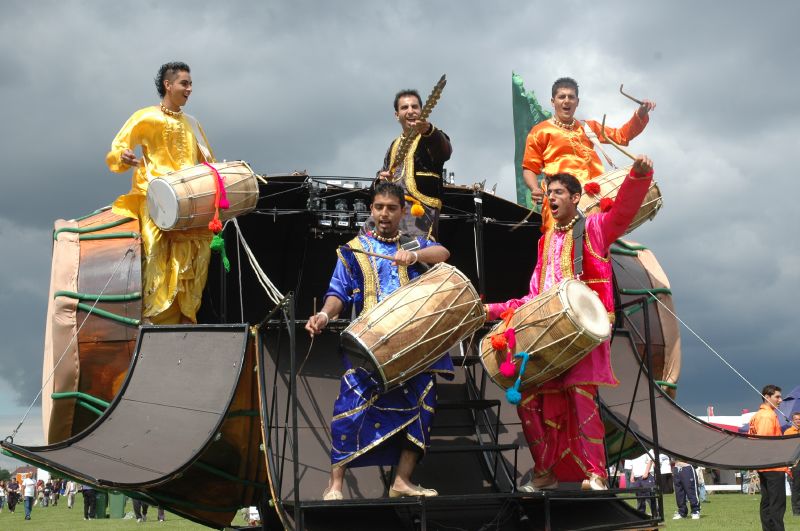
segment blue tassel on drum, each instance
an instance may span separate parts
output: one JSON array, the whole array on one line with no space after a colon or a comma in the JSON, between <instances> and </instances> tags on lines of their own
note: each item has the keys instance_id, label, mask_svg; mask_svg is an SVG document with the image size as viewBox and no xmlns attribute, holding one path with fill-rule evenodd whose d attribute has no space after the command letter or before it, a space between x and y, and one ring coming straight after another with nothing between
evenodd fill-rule
<instances>
[{"instance_id":1,"label":"blue tassel on drum","mask_svg":"<svg viewBox=\"0 0 800 531\"><path fill-rule=\"evenodd\" d=\"M506 395L507 401L511 404L516 405L520 403L521 399L521 394L519 390L521 385L521 376L524 374L529 357L528 352L522 352L514 355L515 358L522 358L519 371L518 376L513 386L506 390Z\"/></svg>"}]
</instances>

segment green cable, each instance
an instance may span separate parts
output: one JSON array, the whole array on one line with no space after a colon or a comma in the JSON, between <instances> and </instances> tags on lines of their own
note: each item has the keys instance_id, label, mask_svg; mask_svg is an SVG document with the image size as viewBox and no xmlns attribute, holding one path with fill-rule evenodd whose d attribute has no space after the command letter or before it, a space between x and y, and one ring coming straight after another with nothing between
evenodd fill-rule
<instances>
[{"instance_id":1,"label":"green cable","mask_svg":"<svg viewBox=\"0 0 800 531\"><path fill-rule=\"evenodd\" d=\"M61 296L79 300L87 300L103 302L122 302L142 299L141 298L141 292L133 292L125 294L116 294L104 295L76 292L65 290L59 290L54 293L54 298Z\"/></svg>"}]
</instances>

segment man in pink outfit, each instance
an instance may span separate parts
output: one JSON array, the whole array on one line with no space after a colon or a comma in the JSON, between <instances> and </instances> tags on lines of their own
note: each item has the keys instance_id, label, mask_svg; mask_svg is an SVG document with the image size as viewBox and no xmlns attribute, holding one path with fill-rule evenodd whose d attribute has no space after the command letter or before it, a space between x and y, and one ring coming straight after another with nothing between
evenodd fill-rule
<instances>
[{"instance_id":1,"label":"man in pink outfit","mask_svg":"<svg viewBox=\"0 0 800 531\"><path fill-rule=\"evenodd\" d=\"M611 367L609 343L605 341L560 376L540 385L523 390L518 412L535 463L532 480L519 488L524 492L556 488L559 481L582 481L584 489L603 490L608 487L604 447L604 427L595 401L599 385L614 386L618 384ZM509 309L515 309L563 280L575 277L574 247L576 232L573 227L584 225L581 263L582 273L577 277L597 293L612 320L614 315L614 298L609 250L611 244L624 233L637 213L648 190L652 176L652 162L647 156L639 155L618 193L615 201L602 203L602 212L583 218L577 207L582 193L580 182L570 174L557 174L549 177L546 197L556 223L539 239L538 260L530 282L530 293L522 298L487 305L488 318L496 319Z\"/></svg>"}]
</instances>

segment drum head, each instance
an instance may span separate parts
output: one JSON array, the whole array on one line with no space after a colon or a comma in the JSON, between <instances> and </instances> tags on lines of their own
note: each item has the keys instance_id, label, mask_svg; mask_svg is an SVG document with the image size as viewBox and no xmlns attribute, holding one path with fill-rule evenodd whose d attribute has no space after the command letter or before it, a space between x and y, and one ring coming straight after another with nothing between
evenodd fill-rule
<instances>
[{"instance_id":1,"label":"drum head","mask_svg":"<svg viewBox=\"0 0 800 531\"><path fill-rule=\"evenodd\" d=\"M610 335L610 321L606 310L597 294L585 284L576 280L568 280L563 287L563 297L565 297L569 315L578 326L584 329L590 334L601 340L607 339Z\"/></svg>"},{"instance_id":2,"label":"drum head","mask_svg":"<svg viewBox=\"0 0 800 531\"><path fill-rule=\"evenodd\" d=\"M166 180L157 178L149 182L147 193L147 205L150 217L156 225L163 230L168 230L174 227L178 221L179 207L178 199L175 190Z\"/></svg>"}]
</instances>

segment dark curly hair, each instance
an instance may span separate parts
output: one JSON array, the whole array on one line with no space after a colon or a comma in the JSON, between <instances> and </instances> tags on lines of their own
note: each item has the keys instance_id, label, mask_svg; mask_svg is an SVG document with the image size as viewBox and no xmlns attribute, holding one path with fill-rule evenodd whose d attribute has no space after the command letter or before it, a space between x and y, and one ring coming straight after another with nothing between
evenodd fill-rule
<instances>
[{"instance_id":1,"label":"dark curly hair","mask_svg":"<svg viewBox=\"0 0 800 531\"><path fill-rule=\"evenodd\" d=\"M572 175L567 173L559 173L545 178L548 185L553 182L559 182L566 188L571 195L582 193L582 188L578 179Z\"/></svg>"},{"instance_id":2,"label":"dark curly hair","mask_svg":"<svg viewBox=\"0 0 800 531\"><path fill-rule=\"evenodd\" d=\"M578 84L573 78L567 77L563 77L558 79L553 83L551 93L551 97L555 96L558 89L563 88L570 88L574 89L576 97L579 95L579 89Z\"/></svg>"},{"instance_id":3,"label":"dark curly hair","mask_svg":"<svg viewBox=\"0 0 800 531\"><path fill-rule=\"evenodd\" d=\"M405 89L398 92L395 96L393 106L394 104L394 109L397 113L398 109L399 99L402 97L413 96L417 98L422 107L422 102L421 97L417 90L411 89Z\"/></svg>"},{"instance_id":4,"label":"dark curly hair","mask_svg":"<svg viewBox=\"0 0 800 531\"><path fill-rule=\"evenodd\" d=\"M782 391L780 387L772 384L770 384L765 386L762 390L762 400L765 402L767 397L770 397L777 393Z\"/></svg>"},{"instance_id":5,"label":"dark curly hair","mask_svg":"<svg viewBox=\"0 0 800 531\"><path fill-rule=\"evenodd\" d=\"M371 192L371 202L374 202L374 198L379 195L384 195L393 196L399 200L401 207L405 206L405 196L403 188L399 185L395 183L383 180L376 182Z\"/></svg>"},{"instance_id":6,"label":"dark curly hair","mask_svg":"<svg viewBox=\"0 0 800 531\"><path fill-rule=\"evenodd\" d=\"M163 98L167 92L164 86L164 80L172 80L179 71L191 72L190 68L186 63L180 62L168 62L161 66L154 80L159 96Z\"/></svg>"}]
</instances>

